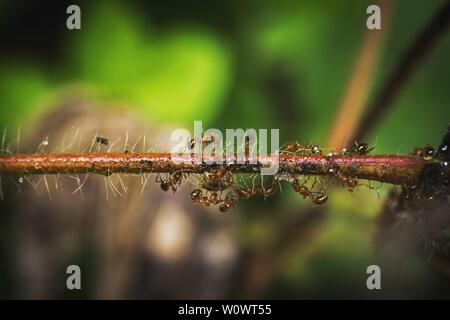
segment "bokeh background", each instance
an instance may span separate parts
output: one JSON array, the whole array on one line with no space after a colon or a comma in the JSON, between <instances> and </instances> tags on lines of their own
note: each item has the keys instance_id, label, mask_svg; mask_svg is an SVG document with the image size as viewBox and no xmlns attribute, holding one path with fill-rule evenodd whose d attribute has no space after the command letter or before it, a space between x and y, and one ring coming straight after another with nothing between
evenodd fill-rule
<instances>
[{"instance_id":1,"label":"bokeh background","mask_svg":"<svg viewBox=\"0 0 450 320\"><path fill-rule=\"evenodd\" d=\"M54 152L72 138L77 129L87 135L75 139L77 144L89 144L88 133L101 132L111 140L127 133L131 142L149 135L148 146L162 146L170 137L170 129L178 127L192 128L194 120L202 120L205 128L279 128L281 141L313 141L326 146L370 33L366 27L366 8L374 1L273 1L113 1L75 1L81 8L82 30L66 30L66 2L0 1L0 127L7 127L8 140L15 140L17 128L22 128L20 150L32 150L48 135ZM80 195L71 177L59 177L60 185L68 184L64 190L53 185L51 195L17 183L5 184L5 198L0 205L0 298L376 298L450 298L450 269L448 265L404 249L404 243L381 247L376 243L377 219L390 186L377 186L377 190L361 187L351 193L344 188L331 188L329 202L319 209L287 190L266 201L261 197L242 202L228 214L220 214L216 208L206 209L189 204L188 190L180 190L176 195L164 194L152 180L142 193L142 179L125 176L127 193L106 199L103 177L89 177ZM390 111L366 142L376 146L375 153L409 153L415 147L429 144L437 146L450 119L450 34L446 34L402 89ZM379 37L374 48L373 66L362 73L360 108L370 101L413 40L445 1L402 0L388 1ZM71 264L81 265L83 291L67 291L65 268ZM366 268L373 263L382 267L382 291L369 291L366 287Z\"/></svg>"}]
</instances>

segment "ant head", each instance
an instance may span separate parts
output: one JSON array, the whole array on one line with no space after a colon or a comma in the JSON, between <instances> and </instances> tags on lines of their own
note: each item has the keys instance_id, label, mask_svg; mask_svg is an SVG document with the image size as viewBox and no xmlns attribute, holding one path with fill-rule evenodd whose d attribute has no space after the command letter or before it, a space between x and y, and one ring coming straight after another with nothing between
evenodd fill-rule
<instances>
[{"instance_id":1,"label":"ant head","mask_svg":"<svg viewBox=\"0 0 450 320\"><path fill-rule=\"evenodd\" d=\"M190 197L193 202L197 201L201 198L202 194L203 193L201 189L196 189L191 192Z\"/></svg>"}]
</instances>

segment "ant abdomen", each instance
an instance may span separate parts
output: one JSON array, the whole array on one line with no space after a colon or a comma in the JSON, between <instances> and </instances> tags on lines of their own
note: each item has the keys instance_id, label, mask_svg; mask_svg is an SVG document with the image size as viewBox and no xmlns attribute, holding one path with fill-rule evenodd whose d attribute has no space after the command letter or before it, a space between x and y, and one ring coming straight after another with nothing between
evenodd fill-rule
<instances>
[{"instance_id":1,"label":"ant abdomen","mask_svg":"<svg viewBox=\"0 0 450 320\"><path fill-rule=\"evenodd\" d=\"M166 192L169 191L169 190L171 186L171 185L170 181L166 180L163 180L160 185L161 189Z\"/></svg>"},{"instance_id":2,"label":"ant abdomen","mask_svg":"<svg viewBox=\"0 0 450 320\"><path fill-rule=\"evenodd\" d=\"M321 192L313 199L313 203L316 205L322 205L326 203L328 199L328 195L323 192Z\"/></svg>"},{"instance_id":3,"label":"ant abdomen","mask_svg":"<svg viewBox=\"0 0 450 320\"><path fill-rule=\"evenodd\" d=\"M228 202L224 202L220 205L219 210L224 213L228 211L231 207L231 204L227 203Z\"/></svg>"}]
</instances>

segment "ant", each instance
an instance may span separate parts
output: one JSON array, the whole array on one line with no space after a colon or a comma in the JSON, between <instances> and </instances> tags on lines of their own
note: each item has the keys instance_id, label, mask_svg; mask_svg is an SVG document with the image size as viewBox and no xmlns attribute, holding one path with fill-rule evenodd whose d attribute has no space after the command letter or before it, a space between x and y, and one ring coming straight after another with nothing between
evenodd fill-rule
<instances>
[{"instance_id":1,"label":"ant","mask_svg":"<svg viewBox=\"0 0 450 320\"><path fill-rule=\"evenodd\" d=\"M201 199L203 192L201 189L196 189L192 191L191 190L190 197L192 202L197 202Z\"/></svg>"},{"instance_id":2,"label":"ant","mask_svg":"<svg viewBox=\"0 0 450 320\"><path fill-rule=\"evenodd\" d=\"M313 204L318 205L322 205L326 203L328 199L328 195L323 192L324 191L317 192L313 192L308 189L305 185L300 185L300 184L297 179L292 182L292 186L294 190L294 191L298 192L304 199L309 198L312 202ZM317 196L314 195L317 194Z\"/></svg>"},{"instance_id":3,"label":"ant","mask_svg":"<svg viewBox=\"0 0 450 320\"><path fill-rule=\"evenodd\" d=\"M208 206L211 204L207 196L203 196L203 190L199 189L196 189L192 191L190 195L191 201L194 203L198 203L202 205Z\"/></svg>"},{"instance_id":4,"label":"ant","mask_svg":"<svg viewBox=\"0 0 450 320\"><path fill-rule=\"evenodd\" d=\"M210 191L221 191L226 189L230 187L234 182L233 176L231 172L227 171L225 166L222 166L217 169L211 173L207 172L204 173L204 180L201 187Z\"/></svg>"},{"instance_id":5,"label":"ant","mask_svg":"<svg viewBox=\"0 0 450 320\"><path fill-rule=\"evenodd\" d=\"M204 132L202 132L200 136L192 138L188 144L189 149L192 150L193 150L197 142L204 144L208 143L213 142L217 139L216 138L214 135L204 135Z\"/></svg>"},{"instance_id":6,"label":"ant","mask_svg":"<svg viewBox=\"0 0 450 320\"><path fill-rule=\"evenodd\" d=\"M347 176L343 174L339 171L339 167L335 166L337 167L330 167L327 172L337 177L338 178L351 189L353 189L357 186L358 182L358 179Z\"/></svg>"},{"instance_id":7,"label":"ant","mask_svg":"<svg viewBox=\"0 0 450 320\"><path fill-rule=\"evenodd\" d=\"M173 192L177 192L178 188L182 181L183 176L183 172L181 171L176 171L175 173L171 174L169 174L169 178L167 179L161 179L161 178L158 173L155 182L160 182L160 186L162 190L167 192L171 188Z\"/></svg>"},{"instance_id":8,"label":"ant","mask_svg":"<svg viewBox=\"0 0 450 320\"><path fill-rule=\"evenodd\" d=\"M355 142L348 148L345 148L342 150L344 155L365 155L371 152L375 148L369 148L367 143L358 143L357 141L353 141Z\"/></svg>"},{"instance_id":9,"label":"ant","mask_svg":"<svg viewBox=\"0 0 450 320\"><path fill-rule=\"evenodd\" d=\"M162 180L160 186L162 190L166 192L170 189L171 185L170 181L168 180Z\"/></svg>"},{"instance_id":10,"label":"ant","mask_svg":"<svg viewBox=\"0 0 450 320\"><path fill-rule=\"evenodd\" d=\"M199 189L194 189L190 194L191 201L194 203L198 203L204 205L208 207L212 204L216 205L220 203L219 210L222 212L227 212L230 208L235 206L236 202L236 195L231 192L227 194L225 200L221 200L218 192L212 192L210 196L203 196L203 190Z\"/></svg>"},{"instance_id":11,"label":"ant","mask_svg":"<svg viewBox=\"0 0 450 320\"><path fill-rule=\"evenodd\" d=\"M282 148L282 152L289 153L295 153L300 152L309 151L309 149L303 146L299 143L296 141L295 141L287 144L286 146Z\"/></svg>"},{"instance_id":12,"label":"ant","mask_svg":"<svg viewBox=\"0 0 450 320\"><path fill-rule=\"evenodd\" d=\"M213 173L208 174L208 178L212 180L213 181L217 181L222 178L225 173L226 173L226 169L225 166L220 166L220 167L212 172Z\"/></svg>"},{"instance_id":13,"label":"ant","mask_svg":"<svg viewBox=\"0 0 450 320\"><path fill-rule=\"evenodd\" d=\"M354 189L358 184L358 179L343 175L342 173L338 172L337 175L337 177L351 189Z\"/></svg>"},{"instance_id":14,"label":"ant","mask_svg":"<svg viewBox=\"0 0 450 320\"><path fill-rule=\"evenodd\" d=\"M322 154L322 150L320 148L318 144L310 144L309 146L308 142L305 146L302 146L299 142L295 141L288 144L283 148L282 152L292 153L303 152L310 152L313 154L318 154L318 155Z\"/></svg>"},{"instance_id":15,"label":"ant","mask_svg":"<svg viewBox=\"0 0 450 320\"><path fill-rule=\"evenodd\" d=\"M109 144L109 140L106 138L102 136L101 137L97 136L96 138L96 142L103 145L107 146Z\"/></svg>"},{"instance_id":16,"label":"ant","mask_svg":"<svg viewBox=\"0 0 450 320\"><path fill-rule=\"evenodd\" d=\"M425 160L430 160L436 155L436 151L435 150L432 146L428 145L424 146L426 147L420 148L415 148L413 152L413 155L415 155L424 159Z\"/></svg>"},{"instance_id":17,"label":"ant","mask_svg":"<svg viewBox=\"0 0 450 320\"><path fill-rule=\"evenodd\" d=\"M257 192L261 190L261 186L259 185L255 185L250 189L239 186L236 188L236 192L239 197L244 199L248 199L255 195L256 195Z\"/></svg>"},{"instance_id":18,"label":"ant","mask_svg":"<svg viewBox=\"0 0 450 320\"><path fill-rule=\"evenodd\" d=\"M326 203L328 199L328 195L323 192L319 192L317 196L312 200L313 204L318 205L322 205Z\"/></svg>"},{"instance_id":19,"label":"ant","mask_svg":"<svg viewBox=\"0 0 450 320\"><path fill-rule=\"evenodd\" d=\"M318 144L314 144L310 145L311 152L314 154L316 154L321 155L322 154L322 150L320 148Z\"/></svg>"},{"instance_id":20,"label":"ant","mask_svg":"<svg viewBox=\"0 0 450 320\"><path fill-rule=\"evenodd\" d=\"M237 197L235 193L233 192L229 192L221 204L219 208L220 211L224 213L225 212L226 212L231 208L235 206L237 201Z\"/></svg>"},{"instance_id":21,"label":"ant","mask_svg":"<svg viewBox=\"0 0 450 320\"><path fill-rule=\"evenodd\" d=\"M220 196L218 192L216 191L213 192L211 192L209 199L209 201L213 204L217 204L223 201L220 198Z\"/></svg>"},{"instance_id":22,"label":"ant","mask_svg":"<svg viewBox=\"0 0 450 320\"><path fill-rule=\"evenodd\" d=\"M300 184L297 179L292 182L292 186L295 192L297 192L301 195L302 195L304 199L308 197L312 199L313 197L313 193L304 185L300 185Z\"/></svg>"},{"instance_id":23,"label":"ant","mask_svg":"<svg viewBox=\"0 0 450 320\"><path fill-rule=\"evenodd\" d=\"M203 195L203 190L199 189L194 189L190 194L191 201L194 203L198 203L209 207L211 204L215 205L220 203L224 201L220 199L220 194L217 192L211 192L210 196Z\"/></svg>"},{"instance_id":24,"label":"ant","mask_svg":"<svg viewBox=\"0 0 450 320\"><path fill-rule=\"evenodd\" d=\"M285 147L283 147L282 151L285 152L297 152L300 148L304 148L296 141L288 143Z\"/></svg>"}]
</instances>

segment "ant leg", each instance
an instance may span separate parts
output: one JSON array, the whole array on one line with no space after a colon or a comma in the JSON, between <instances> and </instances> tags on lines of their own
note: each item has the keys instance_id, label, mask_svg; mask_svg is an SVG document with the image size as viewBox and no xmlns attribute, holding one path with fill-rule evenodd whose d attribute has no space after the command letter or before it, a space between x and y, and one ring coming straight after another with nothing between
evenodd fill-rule
<instances>
[{"instance_id":1,"label":"ant leg","mask_svg":"<svg viewBox=\"0 0 450 320\"><path fill-rule=\"evenodd\" d=\"M161 183L163 180L160 173L156 173L155 182L157 183Z\"/></svg>"}]
</instances>

